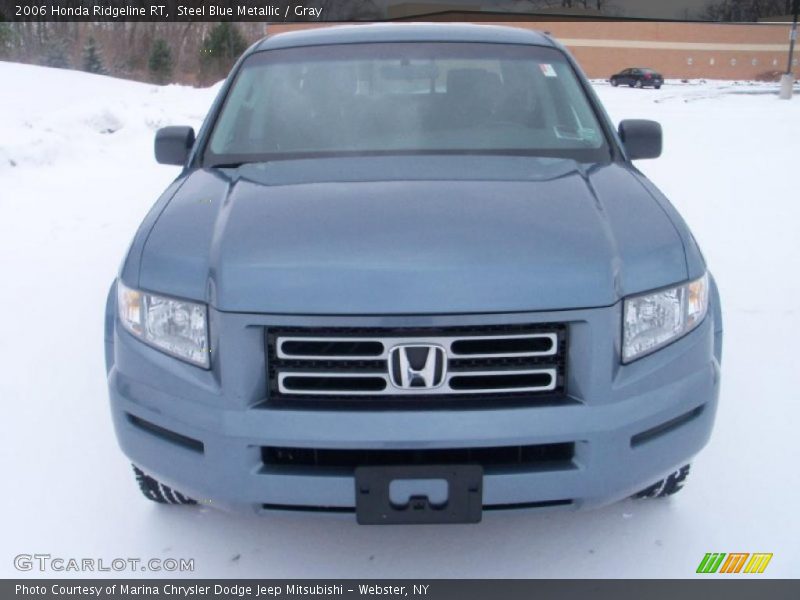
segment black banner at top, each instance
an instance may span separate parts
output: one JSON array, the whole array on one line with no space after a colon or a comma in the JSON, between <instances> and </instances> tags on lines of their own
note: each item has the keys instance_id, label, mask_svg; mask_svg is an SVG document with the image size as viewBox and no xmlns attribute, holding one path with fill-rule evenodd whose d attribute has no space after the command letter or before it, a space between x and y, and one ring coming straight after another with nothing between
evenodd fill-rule
<instances>
[{"instance_id":1,"label":"black banner at top","mask_svg":"<svg viewBox=\"0 0 800 600\"><path fill-rule=\"evenodd\" d=\"M707 20L740 21L789 20L791 0L763 0L748 2L741 0L571 0L265 0L0 0L0 21L16 22L47 21L121 22L130 21L158 22L195 21L320 22L422 19L464 21L587 20L641 20L700 21Z\"/></svg>"},{"instance_id":2,"label":"black banner at top","mask_svg":"<svg viewBox=\"0 0 800 600\"><path fill-rule=\"evenodd\" d=\"M158 22L193 21L255 21L280 22L340 20L327 18L329 14L336 14L341 11L330 10L334 3L299 0L216 0L212 1L178 0L42 0L38 1L0 0L0 13L6 21L81 21L114 22L135 21Z\"/></svg>"}]
</instances>

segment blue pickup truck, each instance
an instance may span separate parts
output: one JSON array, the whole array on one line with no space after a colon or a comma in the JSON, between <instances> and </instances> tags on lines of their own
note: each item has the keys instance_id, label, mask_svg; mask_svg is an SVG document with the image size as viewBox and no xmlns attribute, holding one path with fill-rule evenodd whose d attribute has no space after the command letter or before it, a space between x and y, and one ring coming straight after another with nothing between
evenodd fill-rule
<instances>
[{"instance_id":1,"label":"blue pickup truck","mask_svg":"<svg viewBox=\"0 0 800 600\"><path fill-rule=\"evenodd\" d=\"M155 158L182 169L141 223L107 298L105 348L112 416L117 436L145 496L156 502L206 505L239 511L310 510L354 513L359 523L477 523L485 510L597 507L630 496L661 497L681 489L692 457L708 442L716 410L720 377L722 326L718 290L694 238L674 207L631 161L659 156L663 137L658 122L625 119L615 129L573 57L549 36L524 29L460 24L378 24L318 29L272 36L255 44L238 60L197 135L190 127L169 126L156 132Z\"/></svg>"}]
</instances>

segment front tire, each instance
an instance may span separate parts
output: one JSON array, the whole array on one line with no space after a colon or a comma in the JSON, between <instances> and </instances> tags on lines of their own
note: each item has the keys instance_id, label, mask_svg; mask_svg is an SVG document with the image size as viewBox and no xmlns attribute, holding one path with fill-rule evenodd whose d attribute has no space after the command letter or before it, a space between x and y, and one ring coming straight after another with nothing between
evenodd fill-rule
<instances>
[{"instance_id":1,"label":"front tire","mask_svg":"<svg viewBox=\"0 0 800 600\"><path fill-rule=\"evenodd\" d=\"M690 469L690 465L685 465L665 478L648 487L633 496L637 499L661 498L673 495L681 490L688 476Z\"/></svg>"},{"instance_id":2,"label":"front tire","mask_svg":"<svg viewBox=\"0 0 800 600\"><path fill-rule=\"evenodd\" d=\"M611 79L610 82L612 87L617 87L618 85L618 81L615 79Z\"/></svg>"},{"instance_id":3,"label":"front tire","mask_svg":"<svg viewBox=\"0 0 800 600\"><path fill-rule=\"evenodd\" d=\"M187 505L197 505L196 501L161 483L154 478L147 475L135 465L132 465L137 482L142 493L146 498L154 502L162 504Z\"/></svg>"}]
</instances>

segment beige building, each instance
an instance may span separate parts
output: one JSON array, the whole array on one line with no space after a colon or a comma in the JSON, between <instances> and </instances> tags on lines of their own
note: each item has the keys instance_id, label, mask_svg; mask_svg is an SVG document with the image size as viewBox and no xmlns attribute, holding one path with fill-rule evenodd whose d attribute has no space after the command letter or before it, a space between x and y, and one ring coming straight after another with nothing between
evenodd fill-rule
<instances>
[{"instance_id":1,"label":"beige building","mask_svg":"<svg viewBox=\"0 0 800 600\"><path fill-rule=\"evenodd\" d=\"M776 79L786 68L788 54L790 25L786 23L731 24L684 22L584 21L554 21L496 20L498 15L475 13L446 12L435 15L427 15L423 20L450 21L475 21L535 29L548 32L568 47L590 78L605 78L626 67L640 66L654 68L668 78L749 79ZM312 26L330 26L317 24L276 24L269 26L269 34ZM795 75L800 74L798 66L799 45L793 62ZM513 17L503 14L504 20Z\"/></svg>"}]
</instances>

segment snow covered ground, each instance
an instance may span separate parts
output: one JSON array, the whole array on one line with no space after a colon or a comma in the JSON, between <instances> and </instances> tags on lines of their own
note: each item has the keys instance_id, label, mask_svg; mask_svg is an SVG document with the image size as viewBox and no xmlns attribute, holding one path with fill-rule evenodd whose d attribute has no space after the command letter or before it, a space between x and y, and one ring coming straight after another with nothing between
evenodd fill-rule
<instances>
[{"instance_id":1,"label":"snow covered ground","mask_svg":"<svg viewBox=\"0 0 800 600\"><path fill-rule=\"evenodd\" d=\"M168 124L199 124L216 91L148 85L72 72L0 62L0 330L0 471L4 477L0 497L0 577L19 576L12 559L19 553L45 553L64 558L172 557L195 558L195 577L273 577L690 577L705 552L773 552L766 576L800 575L799 467L796 441L800 414L800 369L797 362L800 295L798 155L800 148L800 99L778 101L773 84L669 83L659 91L613 88L598 82L597 88L612 118L653 118L662 122L665 132L664 157L639 165L674 202L690 224L718 280L724 301L725 335L723 390L716 429L709 447L698 457L686 489L670 501L623 502L601 510L580 513L492 512L478 526L357 527L351 515L275 514L261 518L153 505L139 496L128 463L116 447L107 407L102 344L103 310L107 289L140 219L178 170L154 163L151 140L156 127Z\"/></svg>"}]
</instances>

